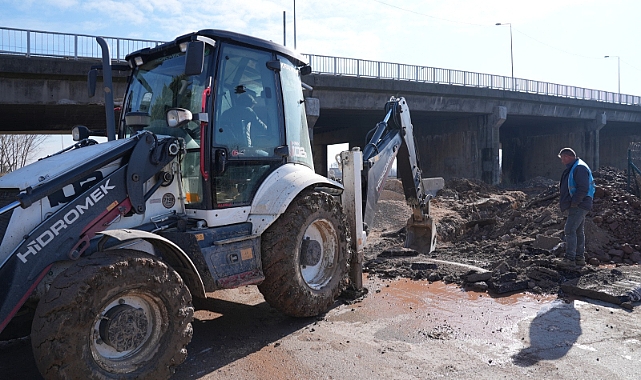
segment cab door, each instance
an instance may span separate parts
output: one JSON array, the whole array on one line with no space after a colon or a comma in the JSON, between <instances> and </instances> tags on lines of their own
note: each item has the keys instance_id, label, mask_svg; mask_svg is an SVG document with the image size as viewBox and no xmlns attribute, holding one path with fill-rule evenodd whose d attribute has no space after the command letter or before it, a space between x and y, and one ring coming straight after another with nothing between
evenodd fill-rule
<instances>
[{"instance_id":1,"label":"cab door","mask_svg":"<svg viewBox=\"0 0 641 380\"><path fill-rule=\"evenodd\" d=\"M265 177L276 168L284 163L287 150L283 149L285 140L280 91L277 86L278 66L274 67L272 53L229 44L222 44L216 76L212 141L212 191L213 207L217 209L250 205L254 195Z\"/></svg>"}]
</instances>

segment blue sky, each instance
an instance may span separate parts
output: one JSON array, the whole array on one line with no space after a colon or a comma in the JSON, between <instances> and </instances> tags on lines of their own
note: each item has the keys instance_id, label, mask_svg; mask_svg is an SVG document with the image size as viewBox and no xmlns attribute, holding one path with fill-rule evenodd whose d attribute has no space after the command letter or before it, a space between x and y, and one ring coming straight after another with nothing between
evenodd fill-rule
<instances>
[{"instance_id":1,"label":"blue sky","mask_svg":"<svg viewBox=\"0 0 641 380\"><path fill-rule=\"evenodd\" d=\"M514 77L617 92L619 71L621 92L641 96L641 50L637 47L641 28L638 18L641 13L641 2L632 0L543 0L533 1L511 0L395 0L296 0L296 48L303 53L396 62L511 76L510 28L495 23L512 23ZM205 28L225 29L283 43L283 11L286 11L287 46L293 47L293 0L19 0L0 0L0 26L26 29L141 39L170 40L181 34ZM620 57L620 72L615 57Z\"/></svg>"}]
</instances>

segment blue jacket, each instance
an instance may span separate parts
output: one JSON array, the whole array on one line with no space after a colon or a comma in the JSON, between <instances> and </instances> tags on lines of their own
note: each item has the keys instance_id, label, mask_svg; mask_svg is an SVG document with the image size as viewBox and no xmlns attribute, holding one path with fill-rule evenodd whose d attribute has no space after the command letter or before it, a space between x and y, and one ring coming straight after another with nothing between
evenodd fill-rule
<instances>
[{"instance_id":1,"label":"blue jacket","mask_svg":"<svg viewBox=\"0 0 641 380\"><path fill-rule=\"evenodd\" d=\"M591 170L585 162L578 158L574 162L567 165L562 175L561 180L559 185L560 189L560 197L559 201L561 210L564 211L572 207L578 207L590 211L593 205L593 198L595 190L594 182Z\"/></svg>"}]
</instances>

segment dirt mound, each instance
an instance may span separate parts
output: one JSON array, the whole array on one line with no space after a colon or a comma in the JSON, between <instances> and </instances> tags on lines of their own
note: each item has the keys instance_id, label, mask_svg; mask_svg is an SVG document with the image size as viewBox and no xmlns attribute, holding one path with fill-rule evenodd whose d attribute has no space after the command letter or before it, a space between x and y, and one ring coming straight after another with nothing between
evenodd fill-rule
<instances>
[{"instance_id":1,"label":"dirt mound","mask_svg":"<svg viewBox=\"0 0 641 380\"><path fill-rule=\"evenodd\" d=\"M405 239L404 222L411 215L396 180L387 181L392 183L379 202L381 206L371 233L373 240L366 248L366 270L382 275L444 280L482 288L486 286L498 293L527 289L537 292L557 292L562 281L596 272L605 264L630 265L641 263L641 203L638 198L626 191L627 180L624 172L614 168L604 167L594 173L597 188L593 209L586 218L586 257L592 265L581 269L563 270L557 269L554 259L564 254L563 230L565 217L558 208L558 182L540 177L508 189L492 186L476 180L453 179L446 182L445 187L431 203L431 212L437 223L438 248L428 255L401 248ZM480 269L452 269L425 261L440 260L471 265Z\"/></svg>"}]
</instances>

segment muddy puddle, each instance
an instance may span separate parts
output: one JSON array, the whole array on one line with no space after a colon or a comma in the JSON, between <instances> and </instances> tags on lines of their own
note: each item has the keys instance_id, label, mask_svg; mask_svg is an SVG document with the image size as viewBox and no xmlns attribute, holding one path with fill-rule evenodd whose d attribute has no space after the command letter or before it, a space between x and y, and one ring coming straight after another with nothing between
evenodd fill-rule
<instances>
[{"instance_id":1,"label":"muddy puddle","mask_svg":"<svg viewBox=\"0 0 641 380\"><path fill-rule=\"evenodd\" d=\"M376 337L385 340L395 340L411 343L419 343L426 340L440 340L463 339L467 341L475 341L481 344L496 344L505 345L514 341L514 335L517 331L519 322L533 318L541 310L551 307L556 303L560 303L555 296L519 293L501 297L491 297L486 293L467 291L453 284L404 279L385 281L375 278L366 280L370 293L363 302L352 305L351 309L336 310L327 316L330 321L353 323L366 323L372 325L384 325L376 332Z\"/></svg>"}]
</instances>

